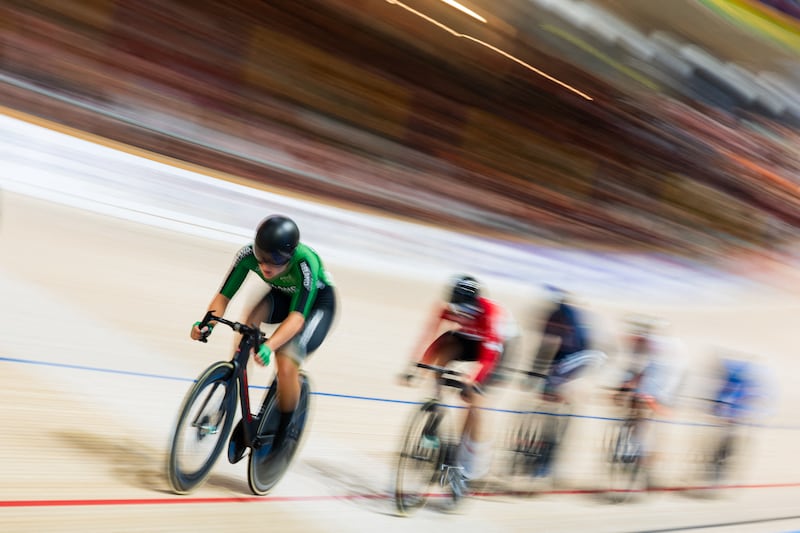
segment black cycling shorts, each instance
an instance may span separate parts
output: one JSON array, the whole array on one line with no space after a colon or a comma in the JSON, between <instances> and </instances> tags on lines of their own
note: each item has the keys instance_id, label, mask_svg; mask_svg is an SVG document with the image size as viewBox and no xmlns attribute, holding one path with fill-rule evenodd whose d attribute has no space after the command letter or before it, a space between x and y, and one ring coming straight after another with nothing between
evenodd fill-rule
<instances>
[{"instance_id":1,"label":"black cycling shorts","mask_svg":"<svg viewBox=\"0 0 800 533\"><path fill-rule=\"evenodd\" d=\"M336 297L334 288L329 286L319 290L310 312L305 321L304 327L288 342L277 351L289 356L299 365L320 346L327 335L333 323L336 309ZM270 324L278 324L284 321L290 313L291 295L279 290L272 289L264 298L269 304L268 314L264 322Z\"/></svg>"}]
</instances>

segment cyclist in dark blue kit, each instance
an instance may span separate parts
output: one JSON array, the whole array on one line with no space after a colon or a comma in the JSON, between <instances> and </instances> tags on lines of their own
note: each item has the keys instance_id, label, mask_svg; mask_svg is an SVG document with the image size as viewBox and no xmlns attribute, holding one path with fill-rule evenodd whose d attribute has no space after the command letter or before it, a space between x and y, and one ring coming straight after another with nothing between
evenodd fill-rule
<instances>
[{"instance_id":1,"label":"cyclist in dark blue kit","mask_svg":"<svg viewBox=\"0 0 800 533\"><path fill-rule=\"evenodd\" d=\"M587 326L577 308L568 300L566 292L556 287L545 286L551 307L543 329L540 346L533 363L533 371L538 372L549 361L541 395L543 400L552 404L546 408L559 412L570 403L562 396L561 388L564 384L578 377L586 370L603 362L607 358L603 352L591 349L587 331ZM541 457L533 473L537 477L545 477L549 475L566 428L565 424L546 424L539 436L542 440L540 446Z\"/></svg>"},{"instance_id":2,"label":"cyclist in dark blue kit","mask_svg":"<svg viewBox=\"0 0 800 533\"><path fill-rule=\"evenodd\" d=\"M602 351L590 349L590 340L588 334L588 327L579 311L569 300L566 292L556 287L548 286L546 288L550 300L554 306L545 322L539 351L534 365L541 365L541 359L548 357L552 353L544 389L544 397L556 401L561 401L560 389L563 384L579 376L582 371L602 363L607 357Z\"/></svg>"}]
</instances>

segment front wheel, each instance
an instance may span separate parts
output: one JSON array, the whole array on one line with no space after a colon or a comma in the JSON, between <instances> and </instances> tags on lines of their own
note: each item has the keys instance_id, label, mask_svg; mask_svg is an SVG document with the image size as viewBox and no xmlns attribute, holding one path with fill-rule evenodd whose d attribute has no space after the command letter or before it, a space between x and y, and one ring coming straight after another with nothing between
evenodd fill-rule
<instances>
[{"instance_id":1,"label":"front wheel","mask_svg":"<svg viewBox=\"0 0 800 533\"><path fill-rule=\"evenodd\" d=\"M187 393L184 399L171 441L168 463L168 478L173 491L179 494L188 493L205 481L226 443L231 430L236 408L237 391L233 365L229 362L221 361L210 366L197 380Z\"/></svg>"},{"instance_id":2,"label":"front wheel","mask_svg":"<svg viewBox=\"0 0 800 533\"><path fill-rule=\"evenodd\" d=\"M735 437L729 428L725 428L712 449L708 451L705 460L703 476L704 488L713 492L721 488L727 482L732 470L733 455L735 451Z\"/></svg>"},{"instance_id":3,"label":"front wheel","mask_svg":"<svg viewBox=\"0 0 800 533\"><path fill-rule=\"evenodd\" d=\"M607 456L609 464L609 485L607 494L609 499L615 503L621 503L630 499L633 494L641 491L640 483L642 474L641 468L644 451L638 438L635 424L630 421L622 421L609 435L606 440Z\"/></svg>"},{"instance_id":4,"label":"front wheel","mask_svg":"<svg viewBox=\"0 0 800 533\"><path fill-rule=\"evenodd\" d=\"M437 477L445 444L441 442L439 427L441 426L442 409L434 402L428 402L415 412L408 426L399 458L396 478L395 501L398 512L405 515L421 507L426 503L428 496L428 489Z\"/></svg>"}]
</instances>

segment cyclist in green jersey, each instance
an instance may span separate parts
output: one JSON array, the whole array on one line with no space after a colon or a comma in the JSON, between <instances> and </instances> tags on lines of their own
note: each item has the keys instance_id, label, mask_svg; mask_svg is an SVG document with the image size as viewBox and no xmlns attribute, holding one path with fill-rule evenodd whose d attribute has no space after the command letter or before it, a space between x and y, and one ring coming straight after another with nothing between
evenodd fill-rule
<instances>
[{"instance_id":1,"label":"cyclist in green jersey","mask_svg":"<svg viewBox=\"0 0 800 533\"><path fill-rule=\"evenodd\" d=\"M268 365L274 352L277 367L278 389L278 405L281 412L281 420L272 449L278 451L286 438L297 438L289 425L300 395L299 368L303 361L320 346L332 326L336 305L336 298L333 286L320 258L313 249L299 241L299 228L290 218L274 214L263 220L257 228L254 241L239 250L221 287L208 306L208 310L219 316L223 316L231 299L242 285L248 273L254 272L270 287L269 291L249 312L245 323L257 328L262 323L279 324L271 337L258 348L254 358L259 364ZM198 341L211 333L214 323L201 330L197 321L191 329L191 338Z\"/></svg>"}]
</instances>

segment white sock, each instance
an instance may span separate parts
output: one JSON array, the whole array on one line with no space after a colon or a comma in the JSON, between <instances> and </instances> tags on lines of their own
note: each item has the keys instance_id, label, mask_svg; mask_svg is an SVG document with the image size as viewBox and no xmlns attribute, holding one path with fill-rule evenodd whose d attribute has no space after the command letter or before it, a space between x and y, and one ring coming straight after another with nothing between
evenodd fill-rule
<instances>
[{"instance_id":1,"label":"white sock","mask_svg":"<svg viewBox=\"0 0 800 533\"><path fill-rule=\"evenodd\" d=\"M474 441L468 437L464 436L458 448L456 457L458 465L462 467L465 479L478 479L484 476L488 473L490 467L491 459L490 449L491 441L478 442Z\"/></svg>"}]
</instances>

